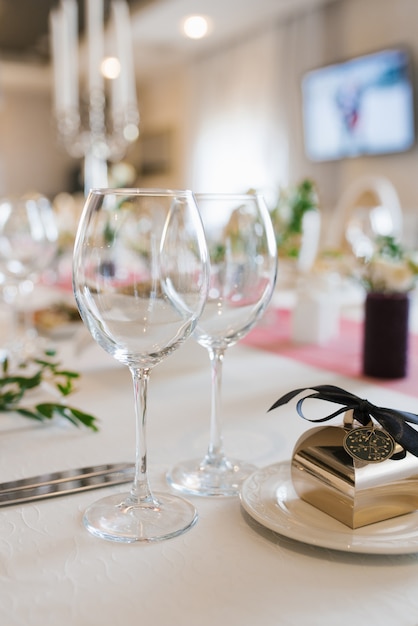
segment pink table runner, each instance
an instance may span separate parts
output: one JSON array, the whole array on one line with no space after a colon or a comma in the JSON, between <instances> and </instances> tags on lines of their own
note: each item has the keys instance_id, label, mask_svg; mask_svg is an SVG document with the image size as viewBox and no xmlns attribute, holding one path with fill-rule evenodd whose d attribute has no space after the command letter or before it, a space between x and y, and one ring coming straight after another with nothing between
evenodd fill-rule
<instances>
[{"instance_id":1,"label":"pink table runner","mask_svg":"<svg viewBox=\"0 0 418 626\"><path fill-rule=\"evenodd\" d=\"M356 378L364 378L361 373L362 339L362 324L353 320L341 319L339 336L324 345L298 344L291 341L291 311L282 309L270 309L257 327L251 331L243 341L244 344L284 356L323 369L333 371L345 376ZM375 384L380 384L397 391L418 397L418 335L410 334L409 360L409 372L407 378L392 380L370 379Z\"/></svg>"}]
</instances>

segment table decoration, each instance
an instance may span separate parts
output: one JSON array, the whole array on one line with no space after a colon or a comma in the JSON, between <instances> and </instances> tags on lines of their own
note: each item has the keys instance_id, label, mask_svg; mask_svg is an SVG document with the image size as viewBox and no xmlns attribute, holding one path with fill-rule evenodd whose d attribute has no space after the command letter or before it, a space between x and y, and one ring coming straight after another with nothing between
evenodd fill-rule
<instances>
[{"instance_id":1,"label":"table decoration","mask_svg":"<svg viewBox=\"0 0 418 626\"><path fill-rule=\"evenodd\" d=\"M285 265L293 280L295 274L309 271L316 257L319 242L321 219L319 197L315 183L310 179L303 179L299 184L281 189L277 203L270 213L275 232L279 258Z\"/></svg>"},{"instance_id":2,"label":"table decoration","mask_svg":"<svg viewBox=\"0 0 418 626\"><path fill-rule=\"evenodd\" d=\"M418 273L418 260L415 254L409 253L392 237L379 237L375 242L375 249L371 256L359 260L358 276L366 290L363 344L363 357L362 368L365 375L381 378L401 378L406 376L408 371L410 293L415 286Z\"/></svg>"},{"instance_id":3,"label":"table decoration","mask_svg":"<svg viewBox=\"0 0 418 626\"><path fill-rule=\"evenodd\" d=\"M9 359L4 359L2 363L2 376L0 380L0 412L14 412L24 417L40 421L50 420L57 416L62 417L77 426L83 425L94 431L98 430L96 418L92 415L84 412L77 408L67 405L63 400L74 391L74 380L80 376L77 372L61 368L60 362L54 359L56 352L52 350L45 352L42 358L34 356L18 362L15 366L11 366ZM59 401L39 402L35 404L30 402L34 390L41 390L58 396Z\"/></svg>"},{"instance_id":4,"label":"table decoration","mask_svg":"<svg viewBox=\"0 0 418 626\"><path fill-rule=\"evenodd\" d=\"M269 410L282 406L300 394L306 394L297 401L296 409L299 416L311 422L324 422L345 413L343 424L339 426L316 427L305 432L296 442L291 459L291 475L294 488L300 498L352 528L356 528L418 510L418 433L410 424L418 424L418 415L404 411L376 406L370 402L334 385L320 385L313 387L293 390L277 400ZM341 407L324 417L308 418L302 410L303 404L308 398L337 404Z\"/></svg>"},{"instance_id":5,"label":"table decoration","mask_svg":"<svg viewBox=\"0 0 418 626\"><path fill-rule=\"evenodd\" d=\"M243 344L271 354L275 354L315 368L321 371L331 371L335 375L339 375L357 380L362 379L362 351L363 321L341 315L339 322L340 331L338 335L330 339L325 350L323 345L311 343L296 343L292 338L293 309L270 307L266 324L261 325L252 330L243 340ZM394 379L377 378L372 380L373 384L384 389L405 394L414 398L418 398L418 386L416 382L418 378L418 334L411 332L409 339L409 372L407 377ZM359 306L364 306L362 300Z\"/></svg>"},{"instance_id":6,"label":"table decoration","mask_svg":"<svg viewBox=\"0 0 418 626\"><path fill-rule=\"evenodd\" d=\"M241 506L249 517L267 529L289 539L317 547L358 554L391 555L412 554L418 552L418 511L365 526L353 529L300 498L295 491L291 475L291 464L287 462L279 462L256 470L242 485L240 496Z\"/></svg>"},{"instance_id":7,"label":"table decoration","mask_svg":"<svg viewBox=\"0 0 418 626\"><path fill-rule=\"evenodd\" d=\"M391 294L370 292L366 295L365 306L362 363L362 372L367 376L392 379L407 377L409 366L409 320L410 298L408 293L395 293Z\"/></svg>"},{"instance_id":8,"label":"table decoration","mask_svg":"<svg viewBox=\"0 0 418 626\"><path fill-rule=\"evenodd\" d=\"M297 284L295 305L292 315L291 334L292 342L322 345L329 343L333 338L338 336L340 323L340 305L338 300L335 296L335 282L332 276L311 271Z\"/></svg>"}]
</instances>

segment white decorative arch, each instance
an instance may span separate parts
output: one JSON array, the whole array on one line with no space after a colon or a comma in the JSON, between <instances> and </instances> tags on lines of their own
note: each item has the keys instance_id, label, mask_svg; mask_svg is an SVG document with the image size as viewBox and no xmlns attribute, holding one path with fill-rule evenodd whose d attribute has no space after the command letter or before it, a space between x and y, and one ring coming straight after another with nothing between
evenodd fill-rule
<instances>
[{"instance_id":1,"label":"white decorative arch","mask_svg":"<svg viewBox=\"0 0 418 626\"><path fill-rule=\"evenodd\" d=\"M376 235L391 235L401 239L403 224L403 215L397 191L391 181L382 176L374 175L367 175L355 180L342 194L335 210L329 235L329 244L333 247L343 247L347 245L347 228L350 222L362 213L369 216L370 224L370 230Z\"/></svg>"}]
</instances>

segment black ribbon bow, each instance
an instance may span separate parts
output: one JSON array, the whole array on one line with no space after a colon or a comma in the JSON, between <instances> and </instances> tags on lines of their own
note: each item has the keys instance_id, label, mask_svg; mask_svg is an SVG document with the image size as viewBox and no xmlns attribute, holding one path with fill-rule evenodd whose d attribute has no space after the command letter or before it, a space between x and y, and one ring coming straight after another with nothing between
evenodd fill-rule
<instances>
[{"instance_id":1,"label":"black ribbon bow","mask_svg":"<svg viewBox=\"0 0 418 626\"><path fill-rule=\"evenodd\" d=\"M407 423L418 424L418 415L409 412L375 406L370 402L334 385L319 385L319 386L296 389L282 396L270 407L269 411L285 404L302 392L312 390L316 392L308 395L298 400L296 408L299 416L311 422L325 422L349 410L353 410L353 416L361 425L366 426L370 422L370 418L374 418L404 449L418 457L418 432ZM304 401L310 398L323 400L343 405L340 409L322 418L310 419L303 414L302 407Z\"/></svg>"}]
</instances>

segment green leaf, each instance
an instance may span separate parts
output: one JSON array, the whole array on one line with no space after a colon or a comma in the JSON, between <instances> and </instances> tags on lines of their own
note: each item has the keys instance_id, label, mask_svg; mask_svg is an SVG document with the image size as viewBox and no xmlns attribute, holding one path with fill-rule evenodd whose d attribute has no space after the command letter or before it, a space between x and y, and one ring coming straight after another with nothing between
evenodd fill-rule
<instances>
[{"instance_id":1,"label":"green leaf","mask_svg":"<svg viewBox=\"0 0 418 626\"><path fill-rule=\"evenodd\" d=\"M70 378L79 378L80 376L80 374L76 372L64 370L59 370L55 371L55 373L58 377L58 375L63 376Z\"/></svg>"},{"instance_id":2,"label":"green leaf","mask_svg":"<svg viewBox=\"0 0 418 626\"><path fill-rule=\"evenodd\" d=\"M77 421L88 427L94 431L98 431L98 428L96 424L97 419L92 415L85 412L79 410L73 407L66 407L66 410L70 412L74 417Z\"/></svg>"},{"instance_id":3,"label":"green leaf","mask_svg":"<svg viewBox=\"0 0 418 626\"><path fill-rule=\"evenodd\" d=\"M35 407L38 412L39 413L43 416L48 419L52 419L53 415L56 410L56 404L54 403L44 403L40 404L37 404Z\"/></svg>"},{"instance_id":4,"label":"green leaf","mask_svg":"<svg viewBox=\"0 0 418 626\"><path fill-rule=\"evenodd\" d=\"M56 388L60 391L63 396L68 396L73 391L73 387L71 382L69 381L68 380L66 384L63 384L57 383Z\"/></svg>"},{"instance_id":5,"label":"green leaf","mask_svg":"<svg viewBox=\"0 0 418 626\"><path fill-rule=\"evenodd\" d=\"M69 370L59 369L61 363L41 358L32 358L18 364L17 369L22 370L34 365L40 368L33 374L28 377L9 373L9 363L7 359L3 360L2 366L3 376L0 380L0 412L15 412L22 416L40 421L51 419L56 415L62 416L77 426L83 425L94 431L98 431L95 417L80 410L66 405L60 402L47 402L38 404L34 407L20 406L20 402L25 398L27 392L39 386L46 380L50 383L52 378L56 388L64 398L74 391L73 381L79 378L80 374ZM46 357L52 357L57 353L52 350L44 353Z\"/></svg>"},{"instance_id":6,"label":"green leaf","mask_svg":"<svg viewBox=\"0 0 418 626\"><path fill-rule=\"evenodd\" d=\"M21 408L15 408L14 411L19 414L25 417L38 420L38 421L42 421L46 418L43 416L37 412L32 410Z\"/></svg>"},{"instance_id":7,"label":"green leaf","mask_svg":"<svg viewBox=\"0 0 418 626\"><path fill-rule=\"evenodd\" d=\"M38 364L51 369L55 369L59 364L59 362L54 363L54 362L47 361L40 359L36 358L38 359L34 359L34 362Z\"/></svg>"},{"instance_id":8,"label":"green leaf","mask_svg":"<svg viewBox=\"0 0 418 626\"><path fill-rule=\"evenodd\" d=\"M84 425L88 427L94 431L98 431L98 427L96 425L96 418L92 415L86 413L72 407L54 403L43 403L36 405L35 409L41 414L48 419L53 417L55 413L69 420L77 426Z\"/></svg>"}]
</instances>

